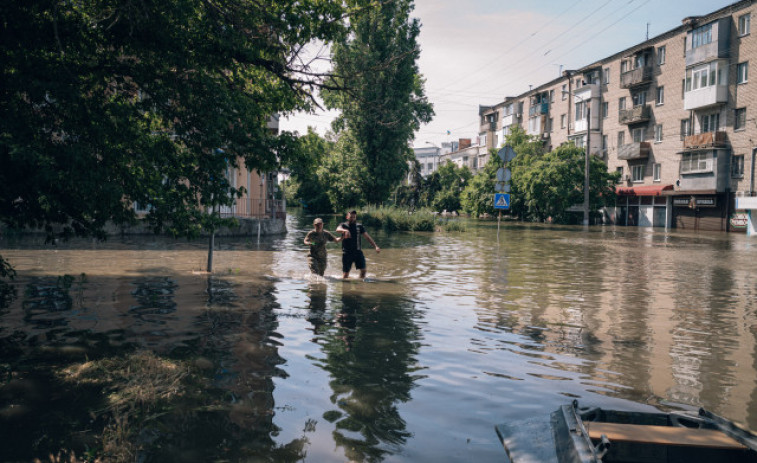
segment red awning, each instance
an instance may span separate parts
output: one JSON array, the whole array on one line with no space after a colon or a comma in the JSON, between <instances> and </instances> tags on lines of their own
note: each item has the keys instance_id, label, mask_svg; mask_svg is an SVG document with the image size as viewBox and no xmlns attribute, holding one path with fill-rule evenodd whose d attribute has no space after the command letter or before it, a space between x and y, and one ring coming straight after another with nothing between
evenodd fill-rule
<instances>
[{"instance_id":1,"label":"red awning","mask_svg":"<svg viewBox=\"0 0 757 463\"><path fill-rule=\"evenodd\" d=\"M615 190L617 195L638 196L661 196L664 191L673 191L673 184L670 185L648 185L629 187L624 187L616 186Z\"/></svg>"}]
</instances>

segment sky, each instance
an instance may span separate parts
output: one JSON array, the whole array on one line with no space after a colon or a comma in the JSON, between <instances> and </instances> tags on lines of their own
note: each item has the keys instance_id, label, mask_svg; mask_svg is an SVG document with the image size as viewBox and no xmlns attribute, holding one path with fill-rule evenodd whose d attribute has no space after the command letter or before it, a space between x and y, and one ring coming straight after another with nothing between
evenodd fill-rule
<instances>
[{"instance_id":1,"label":"sky","mask_svg":"<svg viewBox=\"0 0 757 463\"><path fill-rule=\"evenodd\" d=\"M666 32L680 25L683 18L707 14L731 4L733 0L492 0L416 0L414 16L421 21L419 70L425 79L426 96L433 103L436 115L431 122L422 126L411 143L413 147L438 146L443 142L477 137L479 125L478 105L492 105L502 102L506 96L518 95L559 76L562 70L579 68ZM336 113L328 110L312 114L298 114L281 117L280 129L306 133L308 125L314 127L318 133L325 134Z\"/></svg>"}]
</instances>

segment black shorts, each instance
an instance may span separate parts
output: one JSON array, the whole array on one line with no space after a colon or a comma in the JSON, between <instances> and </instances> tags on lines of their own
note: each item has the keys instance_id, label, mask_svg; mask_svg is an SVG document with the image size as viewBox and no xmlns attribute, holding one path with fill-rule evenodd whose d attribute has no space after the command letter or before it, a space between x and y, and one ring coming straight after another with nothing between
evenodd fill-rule
<instances>
[{"instance_id":1,"label":"black shorts","mask_svg":"<svg viewBox=\"0 0 757 463\"><path fill-rule=\"evenodd\" d=\"M353 262L356 269L361 270L366 268L366 263L365 258L363 252L360 250L355 252L349 252L343 253L342 258L342 268L344 273L350 272Z\"/></svg>"}]
</instances>

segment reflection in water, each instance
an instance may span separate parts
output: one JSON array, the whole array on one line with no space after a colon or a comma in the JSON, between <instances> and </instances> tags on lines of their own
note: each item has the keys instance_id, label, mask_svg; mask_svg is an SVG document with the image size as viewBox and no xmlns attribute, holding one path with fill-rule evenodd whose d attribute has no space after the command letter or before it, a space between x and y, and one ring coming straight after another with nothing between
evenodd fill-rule
<instances>
[{"instance_id":1,"label":"reflection in water","mask_svg":"<svg viewBox=\"0 0 757 463\"><path fill-rule=\"evenodd\" d=\"M503 450L492 429L495 424L547 413L573 398L608 407L672 402L702 406L757 429L757 294L752 269L757 256L754 240L741 235L689 234L657 230L504 225L498 242L495 223L473 223L466 233L378 233L383 252L371 258L369 282L339 279L339 254L332 252L326 278L309 278L302 260L304 236L313 218L289 217L289 235L252 244L243 240L219 241L216 275L198 274L207 258L205 245L143 238L127 242L73 242L50 249L32 239L0 242L0 253L16 265L19 276L0 290L0 436L14 445L0 445L0 460L25 461L76 451L102 452L109 430L121 430L123 449L132 448L140 461L502 461ZM178 378L174 393L159 400L134 403L134 413L119 421L109 398L125 394L132 378L158 384L170 377ZM134 375L132 367L153 363L162 367ZM338 217L325 227L333 230Z\"/></svg>"},{"instance_id":2,"label":"reflection in water","mask_svg":"<svg viewBox=\"0 0 757 463\"><path fill-rule=\"evenodd\" d=\"M369 283L344 282L341 297L333 309L338 311L334 328L327 333L322 344L326 357L320 364L330 375L331 401L337 408L324 412L323 417L336 425L333 434L334 442L342 448L350 461L381 461L386 454L398 451L411 435L406 428L406 423L400 415L398 408L399 403L408 401L416 377L413 373L417 366L415 357L419 348L419 331L413 320L414 308L412 303L395 294L367 293L363 291Z\"/></svg>"}]
</instances>

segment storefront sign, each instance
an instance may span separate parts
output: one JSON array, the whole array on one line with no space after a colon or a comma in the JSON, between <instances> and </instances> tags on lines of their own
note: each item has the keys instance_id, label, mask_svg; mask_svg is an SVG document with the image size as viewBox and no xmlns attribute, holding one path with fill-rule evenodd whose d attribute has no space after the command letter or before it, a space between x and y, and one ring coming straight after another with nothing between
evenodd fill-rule
<instances>
[{"instance_id":1,"label":"storefront sign","mask_svg":"<svg viewBox=\"0 0 757 463\"><path fill-rule=\"evenodd\" d=\"M689 206L691 199L690 197L675 197L673 200L673 204L676 206L682 206L684 207Z\"/></svg>"},{"instance_id":2,"label":"storefront sign","mask_svg":"<svg viewBox=\"0 0 757 463\"><path fill-rule=\"evenodd\" d=\"M696 206L701 207L715 207L716 205L716 198L714 197L696 197Z\"/></svg>"},{"instance_id":3,"label":"storefront sign","mask_svg":"<svg viewBox=\"0 0 757 463\"><path fill-rule=\"evenodd\" d=\"M735 213L731 215L730 222L731 228L738 229L742 230L747 228L748 221L748 217L746 213Z\"/></svg>"},{"instance_id":4,"label":"storefront sign","mask_svg":"<svg viewBox=\"0 0 757 463\"><path fill-rule=\"evenodd\" d=\"M681 196L677 197L674 197L673 202L674 206L683 207L716 207L716 197L710 196L697 197L687 196Z\"/></svg>"}]
</instances>

